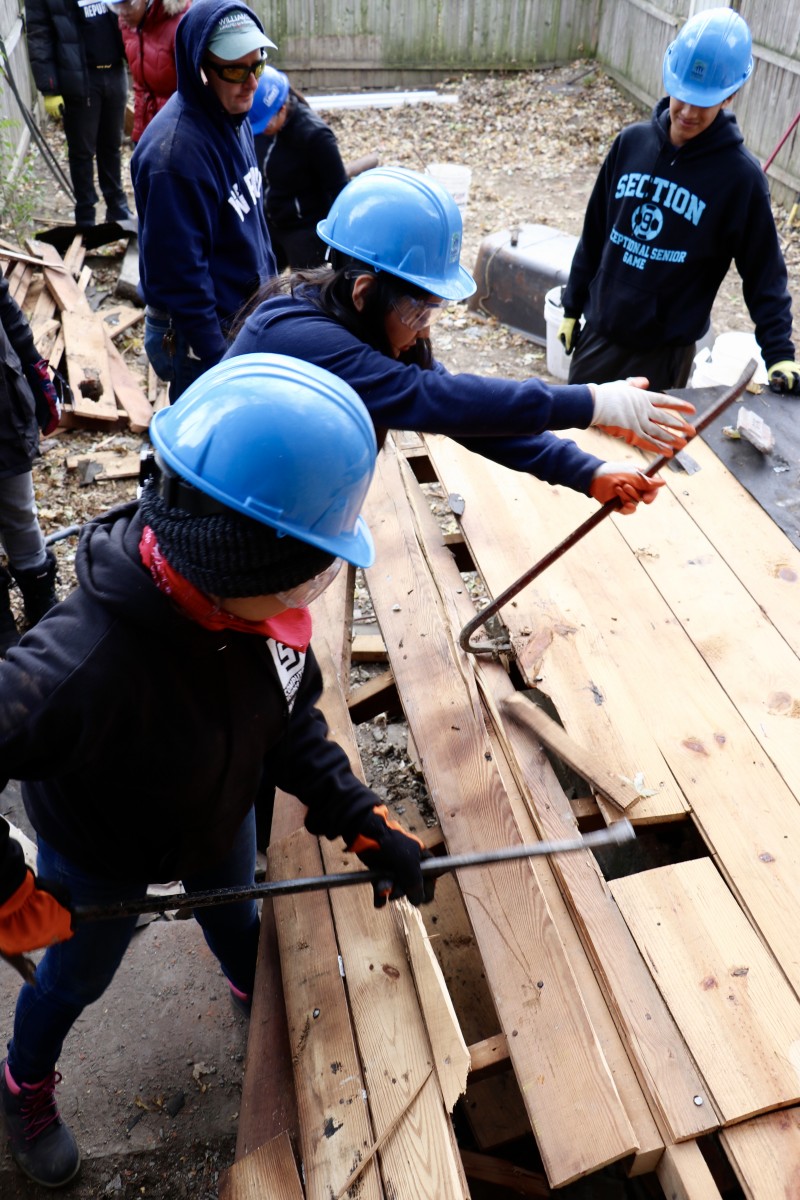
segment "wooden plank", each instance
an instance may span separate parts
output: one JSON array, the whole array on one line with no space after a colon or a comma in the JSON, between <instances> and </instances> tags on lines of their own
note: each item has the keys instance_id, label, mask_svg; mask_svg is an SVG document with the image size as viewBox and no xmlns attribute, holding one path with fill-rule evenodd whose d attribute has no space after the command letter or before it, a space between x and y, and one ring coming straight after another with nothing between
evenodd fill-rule
<instances>
[{"instance_id":1,"label":"wooden plank","mask_svg":"<svg viewBox=\"0 0 800 1200\"><path fill-rule=\"evenodd\" d=\"M507 1038L501 1033L469 1046L470 1060L470 1074L474 1075L482 1072L493 1071L504 1067L508 1064L510 1057Z\"/></svg>"},{"instance_id":2,"label":"wooden plank","mask_svg":"<svg viewBox=\"0 0 800 1200\"><path fill-rule=\"evenodd\" d=\"M565 733L564 729L539 707L519 694L515 694L504 703L503 712L533 733L538 740L618 808L623 811L640 798L634 787L632 779L627 781L594 754L590 754Z\"/></svg>"},{"instance_id":3,"label":"wooden plank","mask_svg":"<svg viewBox=\"0 0 800 1200\"><path fill-rule=\"evenodd\" d=\"M688 806L647 726L643 721L625 669L615 660L615 630L626 593L616 588L613 609L601 609L593 575L610 571L599 542L604 533L614 534L613 518L591 532L585 546L565 557L500 612L518 652L518 665L529 687L536 686L551 699L568 734L627 779L640 781L638 791L653 793L637 801L627 814L635 821L660 821L683 816ZM428 436L425 442L446 491L459 491L466 503L460 526L491 595L499 594L545 553L577 527L597 506L589 498L492 464L444 438ZM568 585L567 569L577 560L586 563L593 582L582 591Z\"/></svg>"},{"instance_id":4,"label":"wooden plank","mask_svg":"<svg viewBox=\"0 0 800 1200\"><path fill-rule=\"evenodd\" d=\"M800 1109L791 1108L761 1116L722 1131L720 1140L729 1160L734 1168L747 1200L772 1200L777 1197L795 1200L800 1196Z\"/></svg>"},{"instance_id":5,"label":"wooden plank","mask_svg":"<svg viewBox=\"0 0 800 1200\"><path fill-rule=\"evenodd\" d=\"M220 1179L220 1200L263 1200L267 1196L272 1200L305 1200L288 1135L282 1134L234 1163Z\"/></svg>"},{"instance_id":6,"label":"wooden plank","mask_svg":"<svg viewBox=\"0 0 800 1200\"><path fill-rule=\"evenodd\" d=\"M354 725L368 720L380 713L391 715L399 714L402 710L391 668L378 675L359 686L349 694L347 703Z\"/></svg>"},{"instance_id":7,"label":"wooden plank","mask_svg":"<svg viewBox=\"0 0 800 1200\"><path fill-rule=\"evenodd\" d=\"M373 1138L364 1102L365 1087L350 1024L346 992L340 969L328 893L322 892L276 898L274 905L298 1105L301 1155L308 1200L326 1200L338 1191ZM269 847L268 855L270 878L306 877L322 873L318 842L303 829ZM359 1181L364 1197L380 1197L380 1191L375 1164L368 1166Z\"/></svg>"},{"instance_id":8,"label":"wooden plank","mask_svg":"<svg viewBox=\"0 0 800 1200\"><path fill-rule=\"evenodd\" d=\"M542 644L537 674L546 674L549 694L556 692L561 715L574 706L587 723L578 735L587 745L596 710L616 730L637 730L661 756L668 781L663 790L678 789L691 806L694 819L738 900L772 949L796 991L800 994L800 959L796 952L795 930L800 919L800 805L690 641L679 620L651 584L641 564L641 553L648 553L648 517L669 494L631 518L614 517L592 530L592 552L566 554L548 573L546 592L531 586L507 612L509 623L537 620L532 614L556 601L570 607L571 620L566 638L551 628L552 644ZM517 499L517 513L525 513L535 497L538 526L546 526L548 539L577 526L575 504L584 516L586 509L578 493L550 496L556 489L530 489L537 483L471 458L468 474L458 475L461 490L472 494L461 523L474 546L480 540L479 566L496 587L494 550L477 520L467 526L469 511L486 512L488 496L502 518L504 503ZM558 659L569 653L585 654L588 668L562 684L556 677ZM617 526L628 519L641 522L639 545L646 549L633 556ZM537 556L532 521L515 530L532 562ZM470 491L487 470L502 486L488 493ZM597 687L601 704L585 706L588 684ZM728 540L740 537L740 527L730 528ZM647 768L645 781L662 784ZM508 585L510 572L503 570L502 586ZM528 671L525 650L519 666Z\"/></svg>"},{"instance_id":9,"label":"wooden plank","mask_svg":"<svg viewBox=\"0 0 800 1200\"><path fill-rule=\"evenodd\" d=\"M41 242L41 248L45 281L59 309L76 313L91 313L91 308L86 296L66 268L64 262L56 249L47 243Z\"/></svg>"},{"instance_id":10,"label":"wooden plank","mask_svg":"<svg viewBox=\"0 0 800 1200\"><path fill-rule=\"evenodd\" d=\"M394 905L391 910L395 920L399 922L405 938L408 958L413 972L417 995L424 1018L443 1101L448 1112L452 1113L456 1103L465 1090L470 1064L470 1052L465 1043L442 972L433 952L419 911L409 905Z\"/></svg>"},{"instance_id":11,"label":"wooden plank","mask_svg":"<svg viewBox=\"0 0 800 1200\"><path fill-rule=\"evenodd\" d=\"M718 1121L709 1102L697 1107L694 1097L705 1092L703 1083L591 855L556 856L547 863L537 860L536 871L569 952L595 1025L639 1142L633 1172L652 1170L663 1148L663 1137L656 1128L641 1094L643 1088L671 1137L692 1137L717 1127ZM499 713L503 702L515 690L501 664L472 660L497 735L491 741L524 839L574 837L577 832L571 808L542 750L532 753L529 738L512 725L505 729ZM428 534L423 514L415 513L418 526L426 529L424 553L434 564L443 602L452 605L453 637L475 611L449 556L436 552L435 540ZM595 970L575 946L576 935L556 881L562 890ZM608 1019L610 1011L625 1040L630 1064ZM630 1065L635 1067L639 1082L631 1078ZM601 985L608 1007L598 997Z\"/></svg>"},{"instance_id":12,"label":"wooden plank","mask_svg":"<svg viewBox=\"0 0 800 1200\"><path fill-rule=\"evenodd\" d=\"M664 496L647 513L647 550L643 553L641 533L634 522L619 521L619 531L707 665L795 796L800 797L800 755L797 751L800 708L800 639L794 654L788 650L783 632L772 623L758 600L751 596L724 557L731 542L748 543L755 537L748 519L760 507L751 500L735 537L728 536L721 548L715 546L694 518L705 520L711 509L724 509L730 532L727 485L713 497L707 496L707 507L694 515ZM778 537L772 536L769 542L784 571L788 562L796 562L800 576L800 553L772 522ZM702 470L684 480L683 493L691 493ZM798 587L787 583L784 588L799 602ZM795 608L791 629L796 638L800 627ZM768 576L774 581L776 572L774 558Z\"/></svg>"},{"instance_id":13,"label":"wooden plank","mask_svg":"<svg viewBox=\"0 0 800 1200\"><path fill-rule=\"evenodd\" d=\"M390 912L373 908L370 889L364 888L335 889L330 896L344 966L351 1009L376 1137L393 1125L433 1066L432 1055L405 957L405 946L400 940ZM452 1128L437 1085L427 1084L379 1154L384 1191L400 1200L418 1200L419 1196L434 1195L442 1200L465 1200L468 1192ZM332 735L347 751L354 769L362 774L349 717L330 654L323 643L316 647L326 686L320 703ZM335 845L323 841L321 845L326 870L359 869L359 864Z\"/></svg>"},{"instance_id":14,"label":"wooden plank","mask_svg":"<svg viewBox=\"0 0 800 1200\"><path fill-rule=\"evenodd\" d=\"M353 637L351 656L352 663L371 662L388 662L388 655L382 637L378 635L357 634Z\"/></svg>"},{"instance_id":15,"label":"wooden plank","mask_svg":"<svg viewBox=\"0 0 800 1200\"><path fill-rule=\"evenodd\" d=\"M563 1184L631 1153L637 1144L530 864L522 862L472 870L459 881L479 944L500 1020L509 1040L514 1068L551 1184ZM440 614L440 604L406 513L407 500L396 454L387 442L377 464L380 486L373 485L367 504L368 521L376 539L377 566L367 571L368 584L411 729L425 765L426 777L450 852L512 844L521 840L492 758L471 677L457 657ZM573 1122L588 1134L578 1142L561 1116L565 1105L574 1113Z\"/></svg>"},{"instance_id":16,"label":"wooden plank","mask_svg":"<svg viewBox=\"0 0 800 1200\"><path fill-rule=\"evenodd\" d=\"M237 1130L236 1159L242 1158L284 1133L296 1138L298 1121L293 1072L273 904L273 900L265 899L262 903L259 952Z\"/></svg>"},{"instance_id":17,"label":"wooden plank","mask_svg":"<svg viewBox=\"0 0 800 1200\"><path fill-rule=\"evenodd\" d=\"M68 456L66 460L67 470L85 469L92 462L101 468L100 473L93 475L93 481L113 479L132 478L138 478L140 467L140 455L134 452L118 453L112 450L107 451L95 451L83 456Z\"/></svg>"},{"instance_id":18,"label":"wooden plank","mask_svg":"<svg viewBox=\"0 0 800 1200\"><path fill-rule=\"evenodd\" d=\"M699 859L646 871L608 884L702 1073L726 1125L799 1100L800 1090L796 1061L800 1037L800 1003L769 953L747 921L711 860Z\"/></svg>"},{"instance_id":19,"label":"wooden plank","mask_svg":"<svg viewBox=\"0 0 800 1200\"><path fill-rule=\"evenodd\" d=\"M101 316L108 326L112 337L115 338L127 331L144 320L145 313L143 309L121 304L101 309Z\"/></svg>"},{"instance_id":20,"label":"wooden plank","mask_svg":"<svg viewBox=\"0 0 800 1200\"><path fill-rule=\"evenodd\" d=\"M708 447L698 438L692 443L691 452L702 469L689 477L668 471L663 472L666 483L678 503L694 518L718 553L730 567L762 612L796 654L800 656L800 624L797 619L800 584L800 552ZM747 536L739 535L746 528Z\"/></svg>"},{"instance_id":21,"label":"wooden plank","mask_svg":"<svg viewBox=\"0 0 800 1200\"><path fill-rule=\"evenodd\" d=\"M696 1142L685 1142L678 1145L668 1145L656 1169L656 1173L665 1195L670 1200L722 1200L721 1194Z\"/></svg>"},{"instance_id":22,"label":"wooden plank","mask_svg":"<svg viewBox=\"0 0 800 1200\"><path fill-rule=\"evenodd\" d=\"M468 1150L462 1149L461 1155L468 1178L478 1180L509 1191L518 1196L549 1197L554 1195L543 1175L521 1168L510 1162Z\"/></svg>"},{"instance_id":23,"label":"wooden plank","mask_svg":"<svg viewBox=\"0 0 800 1200\"><path fill-rule=\"evenodd\" d=\"M105 344L115 398L127 415L132 432L141 433L147 431L152 415L152 409L137 379L130 370L122 355L114 343L112 335L102 321Z\"/></svg>"},{"instance_id":24,"label":"wooden plank","mask_svg":"<svg viewBox=\"0 0 800 1200\"><path fill-rule=\"evenodd\" d=\"M117 421L118 417L111 372L106 346L106 335L101 317L89 311L62 311L62 322L67 358L68 377L73 394L73 410L75 414L93 421ZM81 386L89 390L94 399L90 399L81 392Z\"/></svg>"}]
</instances>

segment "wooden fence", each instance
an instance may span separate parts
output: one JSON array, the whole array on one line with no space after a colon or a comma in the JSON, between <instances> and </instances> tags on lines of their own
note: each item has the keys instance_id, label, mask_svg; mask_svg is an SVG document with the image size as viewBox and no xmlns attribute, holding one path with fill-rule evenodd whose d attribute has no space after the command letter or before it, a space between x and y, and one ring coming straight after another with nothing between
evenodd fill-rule
<instances>
[{"instance_id":1,"label":"wooden fence","mask_svg":"<svg viewBox=\"0 0 800 1200\"><path fill-rule=\"evenodd\" d=\"M662 95L661 66L664 50L688 16L722 0L410 0L402 6L383 0L292 0L251 0L278 48L272 59L304 90L423 86L465 72L524 70L584 57L594 58L647 109ZM793 0L733 0L753 31L756 66L752 77L733 105L750 149L765 162L800 109L800 4ZM800 190L800 128L796 128L776 157L769 171L774 200L791 204Z\"/></svg>"},{"instance_id":2,"label":"wooden fence","mask_svg":"<svg viewBox=\"0 0 800 1200\"><path fill-rule=\"evenodd\" d=\"M35 97L35 91L31 80L22 20L18 0L0 0L0 37L2 41L0 48L0 171L6 176L17 168L29 145L30 135L13 92L8 76L10 71L24 105L30 109Z\"/></svg>"},{"instance_id":3,"label":"wooden fence","mask_svg":"<svg viewBox=\"0 0 800 1200\"><path fill-rule=\"evenodd\" d=\"M662 93L660 66L664 50L691 11L712 6L715 0L408 0L403 6L384 0L299 0L251 0L278 49L272 58L304 90L421 86L464 72L524 70L584 57L593 58L648 109ZM756 66L752 77L735 102L735 110L750 149L764 162L769 158L800 108L800 4L795 0L732 0L753 31ZM22 99L29 107L35 99L28 68L20 15L21 0L0 0L0 31ZM768 172L775 201L790 204L800 192L800 126L782 146ZM0 130L23 153L28 143L27 131L4 73L0 79Z\"/></svg>"}]
</instances>

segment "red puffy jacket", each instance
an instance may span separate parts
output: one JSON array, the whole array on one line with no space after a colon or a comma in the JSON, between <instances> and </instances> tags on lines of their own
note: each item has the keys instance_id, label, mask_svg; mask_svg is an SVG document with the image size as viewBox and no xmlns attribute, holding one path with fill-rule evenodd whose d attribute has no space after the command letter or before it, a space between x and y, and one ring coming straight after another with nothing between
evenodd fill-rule
<instances>
[{"instance_id":1,"label":"red puffy jacket","mask_svg":"<svg viewBox=\"0 0 800 1200\"><path fill-rule=\"evenodd\" d=\"M174 44L176 27L192 0L152 0L137 27L130 25L120 16L120 26L133 82L135 106L132 140L137 143L147 125L174 92L177 85Z\"/></svg>"}]
</instances>

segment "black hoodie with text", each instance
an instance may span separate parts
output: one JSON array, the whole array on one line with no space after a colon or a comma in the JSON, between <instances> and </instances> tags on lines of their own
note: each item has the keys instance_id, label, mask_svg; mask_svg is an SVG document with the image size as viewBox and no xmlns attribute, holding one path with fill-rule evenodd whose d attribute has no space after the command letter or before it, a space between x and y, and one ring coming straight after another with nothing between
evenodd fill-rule
<instances>
[{"instance_id":1,"label":"black hoodie with text","mask_svg":"<svg viewBox=\"0 0 800 1200\"><path fill-rule=\"evenodd\" d=\"M136 503L93 520L81 534L76 561L79 586L31 629L0 664L0 787L10 778L21 780L26 813L40 838L87 872L122 881L170 881L212 865L225 854L256 797L277 786L307 805L306 827L313 833L334 839L380 801L353 774L344 750L328 737L326 722L315 706L322 690L321 675L310 645L304 654L248 632L208 630L186 617L155 585L138 552L143 527ZM0 905L24 879L22 855L0 816ZM286 693L287 654L295 658L291 705Z\"/></svg>"},{"instance_id":2,"label":"black hoodie with text","mask_svg":"<svg viewBox=\"0 0 800 1200\"><path fill-rule=\"evenodd\" d=\"M611 342L641 348L690 345L708 331L711 310L718 290L733 261L742 279L744 297L766 365L793 358L791 304L784 262L771 209L767 179L756 158L746 148L734 115L722 109L708 129L678 148L669 139L669 98L660 100L649 121L628 126L616 137L595 183L562 301L566 316L585 316L587 324Z\"/></svg>"}]
</instances>

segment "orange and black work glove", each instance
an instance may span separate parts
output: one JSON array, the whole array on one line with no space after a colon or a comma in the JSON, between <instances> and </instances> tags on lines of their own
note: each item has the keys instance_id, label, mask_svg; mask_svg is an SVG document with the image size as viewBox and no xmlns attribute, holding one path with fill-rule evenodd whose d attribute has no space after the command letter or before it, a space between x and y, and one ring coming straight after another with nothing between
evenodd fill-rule
<instances>
[{"instance_id":1,"label":"orange and black work glove","mask_svg":"<svg viewBox=\"0 0 800 1200\"><path fill-rule=\"evenodd\" d=\"M648 477L632 464L620 463L604 463L598 467L593 476L589 490L591 497L602 504L617 499L620 503L619 513L628 515L634 512L640 502L651 504L664 483L662 479Z\"/></svg>"},{"instance_id":2,"label":"orange and black work glove","mask_svg":"<svg viewBox=\"0 0 800 1200\"><path fill-rule=\"evenodd\" d=\"M65 890L58 886L36 878L31 870L27 870L25 880L0 907L0 951L11 956L46 947L56 942L69 939L73 935L72 918Z\"/></svg>"},{"instance_id":3,"label":"orange and black work glove","mask_svg":"<svg viewBox=\"0 0 800 1200\"><path fill-rule=\"evenodd\" d=\"M420 867L422 860L431 856L418 838L404 830L400 824L390 819L386 805L376 806L366 813L351 833L356 835L349 840L348 850L356 854L366 867L386 876L373 884L374 906L381 909L389 899L394 901L405 895L414 906L430 902L434 897L435 878L423 877Z\"/></svg>"}]
</instances>

